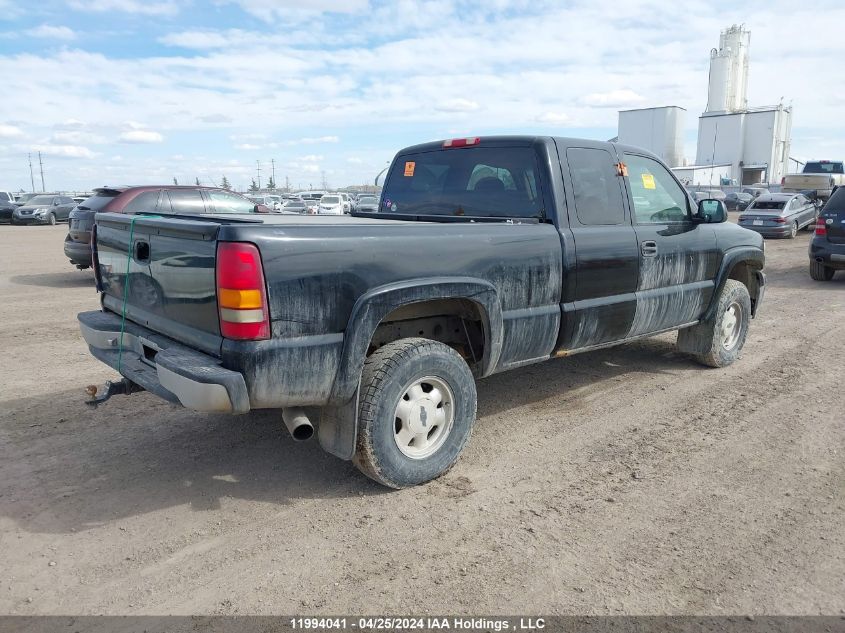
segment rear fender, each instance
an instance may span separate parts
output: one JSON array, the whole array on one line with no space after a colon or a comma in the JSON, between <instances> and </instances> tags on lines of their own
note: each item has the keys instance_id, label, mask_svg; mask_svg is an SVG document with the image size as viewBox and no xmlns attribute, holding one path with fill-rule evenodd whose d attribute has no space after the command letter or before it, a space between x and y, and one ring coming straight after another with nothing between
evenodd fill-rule
<instances>
[{"instance_id":1,"label":"rear fender","mask_svg":"<svg viewBox=\"0 0 845 633\"><path fill-rule=\"evenodd\" d=\"M332 402L348 402L355 394L369 346L380 323L393 310L406 305L437 299L464 299L472 301L480 307L485 343L485 350L481 365L481 376L487 376L496 365L502 346L502 313L495 287L487 281L471 278L427 278L398 282L378 287L361 296L353 307L344 337L344 345L338 374L332 392Z\"/></svg>"}]
</instances>

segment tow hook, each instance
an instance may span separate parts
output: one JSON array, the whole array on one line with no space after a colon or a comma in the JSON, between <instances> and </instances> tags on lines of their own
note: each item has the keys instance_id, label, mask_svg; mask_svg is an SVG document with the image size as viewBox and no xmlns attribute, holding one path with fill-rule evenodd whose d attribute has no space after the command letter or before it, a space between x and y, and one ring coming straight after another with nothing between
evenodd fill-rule
<instances>
[{"instance_id":1,"label":"tow hook","mask_svg":"<svg viewBox=\"0 0 845 633\"><path fill-rule=\"evenodd\" d=\"M127 395L145 390L140 386L126 378L124 378L116 382L106 381L101 390L95 385L90 385L86 387L86 393L92 399L85 401L88 406L95 408L100 404L108 400L115 395Z\"/></svg>"}]
</instances>

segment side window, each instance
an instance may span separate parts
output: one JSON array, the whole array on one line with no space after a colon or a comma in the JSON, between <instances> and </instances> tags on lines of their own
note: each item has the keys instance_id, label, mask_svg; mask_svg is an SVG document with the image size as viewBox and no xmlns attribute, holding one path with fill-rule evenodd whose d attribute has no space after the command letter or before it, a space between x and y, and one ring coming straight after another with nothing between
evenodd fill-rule
<instances>
[{"instance_id":1,"label":"side window","mask_svg":"<svg viewBox=\"0 0 845 633\"><path fill-rule=\"evenodd\" d=\"M625 153L624 159L628 172L628 178L634 205L636 223L644 224L658 224L688 221L688 199L683 189L677 183L667 169L655 160L641 156Z\"/></svg>"},{"instance_id":2,"label":"side window","mask_svg":"<svg viewBox=\"0 0 845 633\"><path fill-rule=\"evenodd\" d=\"M212 190L208 191L215 213L243 214L250 213L254 213L255 204L250 200L242 198L226 192ZM270 206L272 205L272 201L263 198L261 203Z\"/></svg>"},{"instance_id":3,"label":"side window","mask_svg":"<svg viewBox=\"0 0 845 633\"><path fill-rule=\"evenodd\" d=\"M573 185L576 214L581 225L617 225L624 223L624 214L622 192L620 182L612 156L607 150L586 148L569 148L566 153Z\"/></svg>"},{"instance_id":4,"label":"side window","mask_svg":"<svg viewBox=\"0 0 845 633\"><path fill-rule=\"evenodd\" d=\"M186 214L191 215L202 214L206 212L205 205L200 191L191 189L174 189L167 192L169 196L173 214Z\"/></svg>"},{"instance_id":5,"label":"side window","mask_svg":"<svg viewBox=\"0 0 845 633\"><path fill-rule=\"evenodd\" d=\"M141 192L137 195L128 203L124 209L124 213L153 213L157 211L157 206L159 195L159 190Z\"/></svg>"}]
</instances>

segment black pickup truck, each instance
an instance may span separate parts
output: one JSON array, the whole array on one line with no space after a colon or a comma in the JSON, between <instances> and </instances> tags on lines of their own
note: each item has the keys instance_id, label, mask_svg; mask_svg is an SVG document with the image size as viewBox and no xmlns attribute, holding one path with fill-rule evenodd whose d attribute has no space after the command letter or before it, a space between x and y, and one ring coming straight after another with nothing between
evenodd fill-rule
<instances>
[{"instance_id":1,"label":"black pickup truck","mask_svg":"<svg viewBox=\"0 0 845 633\"><path fill-rule=\"evenodd\" d=\"M424 144L401 150L391 165L377 212L347 216L173 216L165 217L98 214L94 239L95 271L103 309L79 314L82 333L93 355L123 374L91 402L143 389L194 410L244 413L257 408L277 408L295 439L309 438L315 426L324 450L355 463L365 474L392 488L415 485L437 477L453 465L470 435L476 413L476 379L529 364L679 329L678 347L706 365L720 367L736 361L765 290L763 237L726 221L724 203L711 199L695 203L668 168L645 150L609 143L553 137L483 137Z\"/></svg>"}]
</instances>

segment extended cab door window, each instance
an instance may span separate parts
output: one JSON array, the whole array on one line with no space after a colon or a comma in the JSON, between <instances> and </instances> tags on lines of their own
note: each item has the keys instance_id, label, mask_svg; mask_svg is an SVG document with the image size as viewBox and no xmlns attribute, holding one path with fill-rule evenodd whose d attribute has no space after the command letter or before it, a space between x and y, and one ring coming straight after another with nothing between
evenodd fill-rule
<instances>
[{"instance_id":1,"label":"extended cab door window","mask_svg":"<svg viewBox=\"0 0 845 633\"><path fill-rule=\"evenodd\" d=\"M572 178L576 212L579 222L583 225L618 225L624 223L624 214L622 192L620 182L614 162L609 152L601 149L583 148L568 148L567 155Z\"/></svg>"},{"instance_id":2,"label":"extended cab door window","mask_svg":"<svg viewBox=\"0 0 845 633\"><path fill-rule=\"evenodd\" d=\"M624 161L627 167L636 224L663 224L689 221L688 195L675 180L665 167L653 159L633 154L625 154Z\"/></svg>"}]
</instances>

